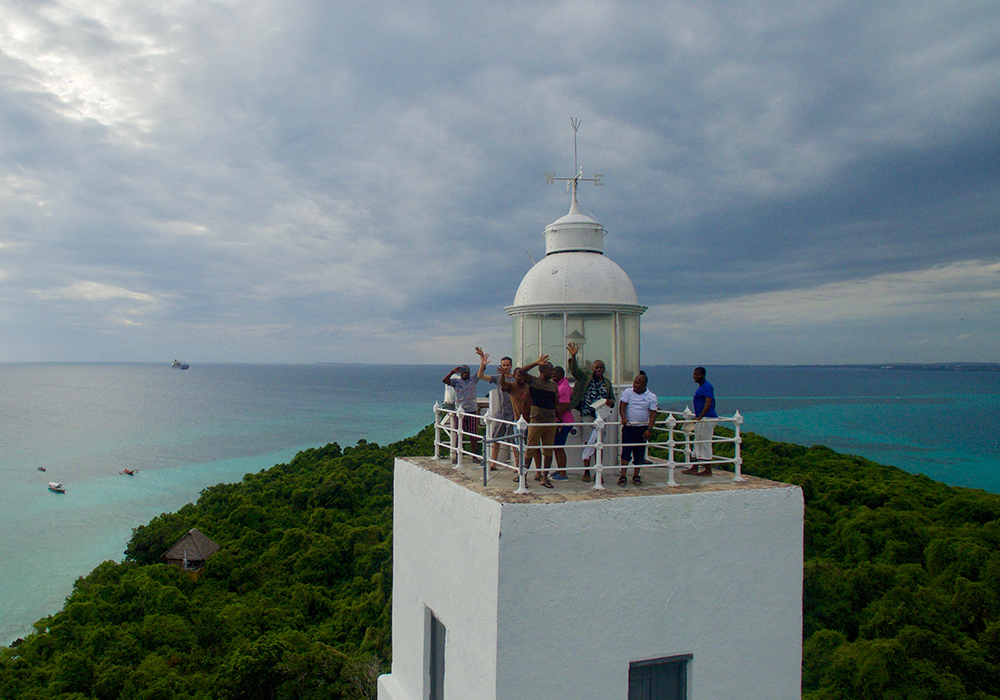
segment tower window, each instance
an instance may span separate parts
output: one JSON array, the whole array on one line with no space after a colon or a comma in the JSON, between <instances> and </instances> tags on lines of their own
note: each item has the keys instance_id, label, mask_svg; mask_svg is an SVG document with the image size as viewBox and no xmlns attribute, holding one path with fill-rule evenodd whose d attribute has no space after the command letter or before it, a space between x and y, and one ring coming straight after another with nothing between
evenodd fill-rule
<instances>
[{"instance_id":1,"label":"tower window","mask_svg":"<svg viewBox=\"0 0 1000 700\"><path fill-rule=\"evenodd\" d=\"M446 628L434 614L430 612L428 668L429 673L428 696L429 700L443 700L444 696L445 652Z\"/></svg>"},{"instance_id":2,"label":"tower window","mask_svg":"<svg viewBox=\"0 0 1000 700\"><path fill-rule=\"evenodd\" d=\"M693 655L687 654L634 662L630 663L629 672L628 700L687 700L687 664Z\"/></svg>"}]
</instances>

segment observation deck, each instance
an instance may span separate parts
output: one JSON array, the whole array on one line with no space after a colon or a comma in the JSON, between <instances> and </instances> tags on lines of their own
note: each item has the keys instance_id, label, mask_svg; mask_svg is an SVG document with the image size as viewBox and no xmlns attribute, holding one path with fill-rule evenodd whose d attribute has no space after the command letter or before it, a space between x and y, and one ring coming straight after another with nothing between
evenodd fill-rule
<instances>
[{"instance_id":1,"label":"observation deck","mask_svg":"<svg viewBox=\"0 0 1000 700\"><path fill-rule=\"evenodd\" d=\"M615 483L620 466L604 466L606 488L594 489L594 482L582 482L579 472L570 472L568 481L556 481L553 489L542 488L531 476L527 476L528 493L517 493L518 483L512 480L518 473L510 468L488 472L487 484L483 485L483 469L478 462L468 458L459 467L447 459L436 459L430 456L410 456L401 458L409 463L501 504L526 503L560 503L660 495L672 495L778 488L794 488L787 484L758 477L744 475L741 481L734 481L735 473L716 467L708 478L683 473L678 469L675 474L676 485L670 485L666 460L654 457L649 460L653 463L642 467L643 484L638 486L629 481L626 487L617 487Z\"/></svg>"}]
</instances>

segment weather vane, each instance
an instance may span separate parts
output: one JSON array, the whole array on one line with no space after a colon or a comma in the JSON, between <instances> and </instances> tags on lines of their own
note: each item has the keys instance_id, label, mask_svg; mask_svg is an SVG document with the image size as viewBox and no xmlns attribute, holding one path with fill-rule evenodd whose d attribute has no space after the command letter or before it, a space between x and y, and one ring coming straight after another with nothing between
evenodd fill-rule
<instances>
[{"instance_id":1,"label":"weather vane","mask_svg":"<svg viewBox=\"0 0 1000 700\"><path fill-rule=\"evenodd\" d=\"M561 177L556 177L554 172L545 172L546 184L552 184L556 181L567 181L567 191L572 191L574 203L576 200L576 194L578 183L582 181L588 181L593 182L594 186L603 186L601 179L603 175L596 172L592 178L584 178L582 168L578 166L577 151L577 133L582 121L575 118L570 118L570 123L574 132L574 168L575 176L571 178Z\"/></svg>"}]
</instances>

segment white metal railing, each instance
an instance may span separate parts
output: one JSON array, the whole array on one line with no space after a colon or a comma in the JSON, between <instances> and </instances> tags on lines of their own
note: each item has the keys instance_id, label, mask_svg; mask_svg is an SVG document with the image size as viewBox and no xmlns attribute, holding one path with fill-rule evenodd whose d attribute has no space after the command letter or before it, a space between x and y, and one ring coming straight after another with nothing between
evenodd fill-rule
<instances>
[{"instance_id":1,"label":"white metal railing","mask_svg":"<svg viewBox=\"0 0 1000 700\"><path fill-rule=\"evenodd\" d=\"M587 444L526 446L528 423L523 417L515 422L477 414L477 419L485 425L485 438L477 432L473 435L464 429L464 419L467 414L463 408L448 408L434 403L434 460L442 460L442 450L446 450L456 468L463 467L468 459L478 460L483 468L483 485L488 484L491 468L496 468L500 474L512 469L519 474L517 493L527 493L526 474L557 471L578 472L594 470L595 476L593 490L603 490L603 472L607 469L622 469L620 464L603 464L606 448L616 455L625 444L604 439L619 433L620 421L597 418L592 422L531 424L561 427L593 427L596 438ZM633 465L646 469L668 469L667 486L677 486L675 471L677 467L708 467L732 465L734 473L733 482L742 482L741 427L744 419L738 411L731 417L721 416L715 419L718 425L733 424L733 436L713 434L708 440L696 440L692 430L685 430L685 425L693 424L694 414L687 409L683 412L658 412L653 435L646 445L647 465ZM532 468L526 459L526 451L546 448L584 451L593 447L592 464L587 466ZM695 445L711 443L713 456L711 460L692 461ZM489 455L493 444L505 445L514 457L509 461L494 460ZM667 453L666 462L649 462L650 448L660 448ZM717 456L715 446L733 444L733 457ZM493 438L489 437L494 426L507 426L508 434ZM481 452L469 449L469 442L481 444Z\"/></svg>"}]
</instances>

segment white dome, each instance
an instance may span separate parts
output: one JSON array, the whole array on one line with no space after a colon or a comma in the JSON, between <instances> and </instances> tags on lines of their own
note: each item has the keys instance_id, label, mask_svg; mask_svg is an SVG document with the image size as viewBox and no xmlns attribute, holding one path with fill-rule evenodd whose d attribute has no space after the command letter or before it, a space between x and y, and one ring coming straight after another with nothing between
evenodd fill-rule
<instances>
[{"instance_id":1,"label":"white dome","mask_svg":"<svg viewBox=\"0 0 1000 700\"><path fill-rule=\"evenodd\" d=\"M593 217L580 211L576 208L570 210L570 212L549 225L546 229L553 228L557 228L570 225L580 225L590 227L597 227L604 228Z\"/></svg>"},{"instance_id":2,"label":"white dome","mask_svg":"<svg viewBox=\"0 0 1000 700\"><path fill-rule=\"evenodd\" d=\"M631 280L621 267L600 253L586 252L563 252L546 256L529 270L523 279L516 294L513 307L508 307L508 312L517 307L541 305L559 307L581 304L607 306L638 306L637 296Z\"/></svg>"}]
</instances>

